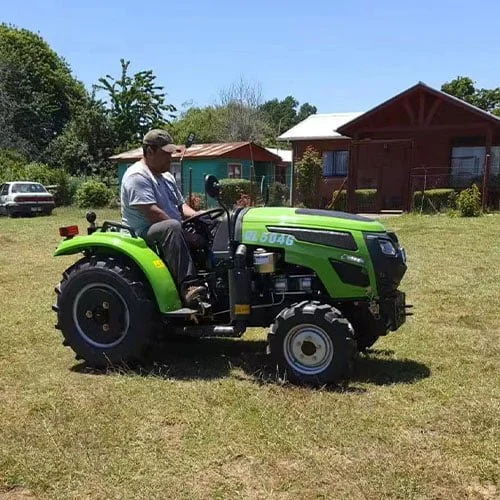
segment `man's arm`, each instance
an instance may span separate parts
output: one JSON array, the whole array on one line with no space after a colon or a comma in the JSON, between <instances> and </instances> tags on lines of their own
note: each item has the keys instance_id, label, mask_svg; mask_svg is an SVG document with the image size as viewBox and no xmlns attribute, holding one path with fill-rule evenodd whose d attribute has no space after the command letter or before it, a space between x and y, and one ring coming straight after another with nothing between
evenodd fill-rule
<instances>
[{"instance_id":1,"label":"man's arm","mask_svg":"<svg viewBox=\"0 0 500 500\"><path fill-rule=\"evenodd\" d=\"M144 204L140 205L136 205L134 206L151 224L163 221L164 220L168 220L169 218L166 213L155 204Z\"/></svg>"}]
</instances>

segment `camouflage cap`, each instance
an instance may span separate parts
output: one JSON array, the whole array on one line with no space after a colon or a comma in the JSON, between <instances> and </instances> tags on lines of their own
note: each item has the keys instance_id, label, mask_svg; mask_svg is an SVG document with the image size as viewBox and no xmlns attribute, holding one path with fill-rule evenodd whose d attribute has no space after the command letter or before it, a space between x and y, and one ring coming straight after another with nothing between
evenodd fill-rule
<instances>
[{"instance_id":1,"label":"camouflage cap","mask_svg":"<svg viewBox=\"0 0 500 500\"><path fill-rule=\"evenodd\" d=\"M170 153L181 152L181 149L173 143L172 137L170 135L167 131L160 129L153 129L146 133L143 139L143 144L146 145L155 146L165 151Z\"/></svg>"}]
</instances>

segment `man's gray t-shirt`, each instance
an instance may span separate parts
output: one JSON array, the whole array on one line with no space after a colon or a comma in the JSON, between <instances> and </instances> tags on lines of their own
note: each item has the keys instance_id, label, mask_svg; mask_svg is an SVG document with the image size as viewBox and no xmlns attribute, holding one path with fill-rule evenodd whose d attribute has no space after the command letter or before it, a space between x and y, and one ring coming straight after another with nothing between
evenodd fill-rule
<instances>
[{"instance_id":1,"label":"man's gray t-shirt","mask_svg":"<svg viewBox=\"0 0 500 500\"><path fill-rule=\"evenodd\" d=\"M123 177L121 187L121 201L122 223L134 229L140 236L144 237L151 224L140 212L136 207L138 205L144 205L155 204L167 214L170 218L181 221L182 219L180 207L185 201L178 187L172 174L167 172L160 176L155 176L149 169L142 160L140 160L128 168Z\"/></svg>"}]
</instances>

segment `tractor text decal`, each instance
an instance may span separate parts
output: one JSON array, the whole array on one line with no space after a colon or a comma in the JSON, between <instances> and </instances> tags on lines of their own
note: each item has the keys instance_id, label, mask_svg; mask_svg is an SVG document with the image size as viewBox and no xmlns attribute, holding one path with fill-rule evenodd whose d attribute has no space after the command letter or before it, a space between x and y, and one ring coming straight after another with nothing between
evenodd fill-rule
<instances>
[{"instance_id":1,"label":"tractor text decal","mask_svg":"<svg viewBox=\"0 0 500 500\"><path fill-rule=\"evenodd\" d=\"M295 238L291 235L287 235L278 233L263 232L259 234L259 231L250 230L245 232L244 236L244 240L248 242L254 242L265 243L288 246L292 246L295 242Z\"/></svg>"}]
</instances>

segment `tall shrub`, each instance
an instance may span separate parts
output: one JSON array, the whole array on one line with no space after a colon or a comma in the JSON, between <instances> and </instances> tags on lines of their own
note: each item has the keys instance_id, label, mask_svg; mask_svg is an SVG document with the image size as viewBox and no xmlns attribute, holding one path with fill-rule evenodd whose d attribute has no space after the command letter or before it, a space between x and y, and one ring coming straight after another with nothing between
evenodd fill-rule
<instances>
[{"instance_id":1,"label":"tall shrub","mask_svg":"<svg viewBox=\"0 0 500 500\"><path fill-rule=\"evenodd\" d=\"M221 189L221 199L224 204L229 207L233 207L241 198L242 196L247 195L249 198L251 194L251 181L244 179L221 179L220 183Z\"/></svg>"},{"instance_id":2,"label":"tall shrub","mask_svg":"<svg viewBox=\"0 0 500 500\"><path fill-rule=\"evenodd\" d=\"M289 196L289 191L288 187L284 184L278 182L274 182L269 187L269 199L268 206L285 206L288 204Z\"/></svg>"},{"instance_id":3,"label":"tall shrub","mask_svg":"<svg viewBox=\"0 0 500 500\"><path fill-rule=\"evenodd\" d=\"M303 204L309 208L319 208L322 199L319 195L320 185L322 178L322 160L318 151L311 146L308 146L301 158L296 164L296 185L299 197Z\"/></svg>"},{"instance_id":4,"label":"tall shrub","mask_svg":"<svg viewBox=\"0 0 500 500\"><path fill-rule=\"evenodd\" d=\"M76 193L76 203L81 208L98 208L106 206L110 203L113 197L113 192L103 183L94 180L90 180L83 183L78 189Z\"/></svg>"}]
</instances>

